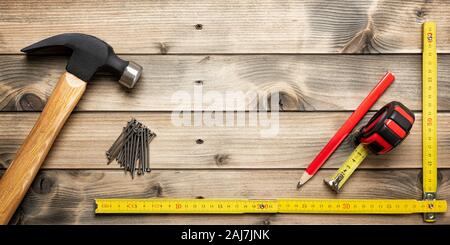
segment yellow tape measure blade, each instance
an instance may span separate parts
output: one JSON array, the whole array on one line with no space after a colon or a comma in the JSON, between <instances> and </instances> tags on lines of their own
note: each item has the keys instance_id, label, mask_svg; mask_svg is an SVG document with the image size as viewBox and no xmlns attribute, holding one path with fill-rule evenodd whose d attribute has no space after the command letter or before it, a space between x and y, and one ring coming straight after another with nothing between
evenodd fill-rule
<instances>
[{"instance_id":1,"label":"yellow tape measure blade","mask_svg":"<svg viewBox=\"0 0 450 245\"><path fill-rule=\"evenodd\" d=\"M336 172L331 176L329 180L323 180L333 191L339 192L342 187L356 169L364 160L368 155L369 151L363 144L359 144L346 160Z\"/></svg>"}]
</instances>

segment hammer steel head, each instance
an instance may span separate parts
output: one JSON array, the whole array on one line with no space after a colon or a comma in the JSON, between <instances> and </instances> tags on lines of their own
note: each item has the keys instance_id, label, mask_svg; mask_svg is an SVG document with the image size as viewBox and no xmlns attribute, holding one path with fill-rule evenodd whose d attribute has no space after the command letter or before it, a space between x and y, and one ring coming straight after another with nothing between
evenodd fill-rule
<instances>
[{"instance_id":1,"label":"hammer steel head","mask_svg":"<svg viewBox=\"0 0 450 245\"><path fill-rule=\"evenodd\" d=\"M50 37L22 49L21 51L28 54L41 49L53 47L63 47L68 48L73 51L66 67L66 70L86 82L90 80L95 73L100 69L108 69L118 76L120 76L119 82L123 85L129 88L133 88L140 76L143 68L139 65L131 61L124 61L116 55L112 47L105 42L93 36L79 33L67 33Z\"/></svg>"}]
</instances>

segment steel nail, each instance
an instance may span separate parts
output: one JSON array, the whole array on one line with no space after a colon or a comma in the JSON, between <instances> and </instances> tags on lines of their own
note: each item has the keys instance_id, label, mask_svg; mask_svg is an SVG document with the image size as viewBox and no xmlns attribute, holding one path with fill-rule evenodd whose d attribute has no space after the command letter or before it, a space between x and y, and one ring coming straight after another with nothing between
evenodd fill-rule
<instances>
[{"instance_id":1,"label":"steel nail","mask_svg":"<svg viewBox=\"0 0 450 245\"><path fill-rule=\"evenodd\" d=\"M133 136L133 134L131 134L131 136L129 140L127 142L126 156L126 160L127 164L126 163L127 171L131 170L131 161L130 157L131 155L130 150L131 152L131 147Z\"/></svg>"},{"instance_id":2,"label":"steel nail","mask_svg":"<svg viewBox=\"0 0 450 245\"><path fill-rule=\"evenodd\" d=\"M135 158L136 144L137 134L136 136L136 131L133 132L133 137L131 142L130 157L130 163L132 178L134 178L135 168Z\"/></svg>"},{"instance_id":3,"label":"steel nail","mask_svg":"<svg viewBox=\"0 0 450 245\"><path fill-rule=\"evenodd\" d=\"M109 159L108 164L114 160L115 159L116 159L122 167L123 164L123 158L122 160L124 145L126 143L126 139L129 135L132 124L130 120L127 124L127 126L123 128L121 135L117 138L113 145L107 153L108 161Z\"/></svg>"},{"instance_id":4,"label":"steel nail","mask_svg":"<svg viewBox=\"0 0 450 245\"><path fill-rule=\"evenodd\" d=\"M132 134L131 134L126 143L125 152L124 161L125 169L128 171L130 168L130 158L129 160L130 153L130 149Z\"/></svg>"},{"instance_id":5,"label":"steel nail","mask_svg":"<svg viewBox=\"0 0 450 245\"><path fill-rule=\"evenodd\" d=\"M137 167L137 174L140 175L141 175L141 160L139 158L141 150L141 128L139 128L137 134L136 146L135 159L134 159L136 163L138 163L136 167Z\"/></svg>"},{"instance_id":6,"label":"steel nail","mask_svg":"<svg viewBox=\"0 0 450 245\"><path fill-rule=\"evenodd\" d=\"M139 138L137 130L135 133L136 134L134 142L132 154L133 171L134 172L136 171L136 167L137 161L136 156L138 149L138 140Z\"/></svg>"},{"instance_id":7,"label":"steel nail","mask_svg":"<svg viewBox=\"0 0 450 245\"><path fill-rule=\"evenodd\" d=\"M115 149L120 148L120 144L124 141L121 140L127 135L132 124L132 121L128 121L126 126L124 127L123 128L121 133L114 143L113 144L108 151L110 153L114 151Z\"/></svg>"},{"instance_id":8,"label":"steel nail","mask_svg":"<svg viewBox=\"0 0 450 245\"><path fill-rule=\"evenodd\" d=\"M140 132L140 140L141 138L140 144L141 142L140 149L140 160L141 170L143 174L145 173L146 169L144 153L145 147L144 130L143 128Z\"/></svg>"},{"instance_id":9,"label":"steel nail","mask_svg":"<svg viewBox=\"0 0 450 245\"><path fill-rule=\"evenodd\" d=\"M148 143L147 137L148 133L148 129L146 126L143 131L143 158L144 170L146 173L148 169L147 152L147 141Z\"/></svg>"},{"instance_id":10,"label":"steel nail","mask_svg":"<svg viewBox=\"0 0 450 245\"><path fill-rule=\"evenodd\" d=\"M151 171L149 163L150 163L149 146L150 148L149 143L150 131L147 127L146 130L146 135L145 140L146 138L145 147L145 160L146 168L146 172L150 172Z\"/></svg>"},{"instance_id":11,"label":"steel nail","mask_svg":"<svg viewBox=\"0 0 450 245\"><path fill-rule=\"evenodd\" d=\"M142 161L140 156L141 154L141 144L142 140L141 136L142 128L139 128L137 132L137 144L136 148L137 148L136 152L137 174L140 175L142 174Z\"/></svg>"}]
</instances>

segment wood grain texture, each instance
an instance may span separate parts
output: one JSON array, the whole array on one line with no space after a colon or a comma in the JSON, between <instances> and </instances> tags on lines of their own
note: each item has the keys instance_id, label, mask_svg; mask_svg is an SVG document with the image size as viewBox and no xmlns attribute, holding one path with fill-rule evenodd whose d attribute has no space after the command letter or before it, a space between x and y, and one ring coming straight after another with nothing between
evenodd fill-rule
<instances>
[{"instance_id":1,"label":"wood grain texture","mask_svg":"<svg viewBox=\"0 0 450 245\"><path fill-rule=\"evenodd\" d=\"M193 169L250 168L254 169L263 168L279 169L286 168L305 168L349 115L349 112L280 113L278 134L274 137L264 138L261 133L269 127L263 126L230 127L222 126L179 126L172 124L171 113L148 113L142 112L102 113L77 112L72 114L48 156L44 168L99 169L107 168L118 169L118 164L106 165L105 152L119 135L123 127L131 117L135 117L158 135L150 144L150 164L153 169ZM421 168L421 114L416 112L416 121L410 135L399 147L388 154L377 156L370 155L360 167L365 168ZM19 146L37 118L38 113L2 113L0 124L0 163L4 167L10 162ZM439 113L438 131L439 135L439 167L449 168L450 136L450 113ZM348 138L322 168L338 168L353 149ZM372 114L366 116L362 123L366 123ZM254 115L247 113L247 118ZM203 142L197 142L199 138Z\"/></svg>"},{"instance_id":2,"label":"wood grain texture","mask_svg":"<svg viewBox=\"0 0 450 245\"><path fill-rule=\"evenodd\" d=\"M39 116L37 121L19 149L14 159L3 176L0 180L0 224L7 224L9 220L22 200L49 152L56 138L86 89L86 83L70 73L64 72L60 78L43 111Z\"/></svg>"},{"instance_id":3,"label":"wood grain texture","mask_svg":"<svg viewBox=\"0 0 450 245\"><path fill-rule=\"evenodd\" d=\"M169 111L181 108L189 108L193 110L257 110L256 106L251 104L251 92L258 93L260 104L266 102L274 90L279 91L281 108L286 111L313 111L354 110L377 82L387 69L396 73L396 80L373 108L378 108L393 100L399 100L413 110L421 110L421 55L196 55L192 56L129 55L121 57L135 61L145 68L141 79L133 90L127 91L117 83L117 78L100 74L94 78L80 102L77 111ZM67 62L65 57L29 57L10 55L0 57L0 111L38 111L42 109L58 78ZM179 100L171 98L177 93L184 92L193 99L195 89L202 92L204 96L219 94L220 98L225 98L227 92L241 92L247 96L242 108L232 103L213 103L205 99L201 108L194 107L192 100ZM439 55L439 110L448 110L450 106L450 74L450 55Z\"/></svg>"},{"instance_id":4,"label":"wood grain texture","mask_svg":"<svg viewBox=\"0 0 450 245\"><path fill-rule=\"evenodd\" d=\"M58 56L18 56L20 48L52 35L69 32L79 32L94 35L108 42L122 58L135 61L144 67L143 77L134 89L127 91L117 83L117 79L105 73L97 74L52 148L43 167L11 222L17 224L274 224L423 224L421 215L244 215L184 215L94 216L94 198L120 197L253 198L297 197L314 198L422 198L421 174L421 34L423 21L434 20L438 25L439 79L438 100L439 198L450 201L450 112L450 66L450 2L446 0L363 0L330 1L326 0L233 0L101 1L28 0L24 1L1 0L0 9L0 176L10 163L37 119L67 62L67 58ZM399 148L384 156L370 156L347 183L342 194L337 196L322 183L322 179L331 175L353 149L347 139L313 180L298 192L296 184L303 170L369 91L386 70L392 70L398 78L372 109L377 109L389 101L398 100L419 113L411 134ZM182 108L209 111L243 111L240 107L205 102L202 108L192 108L192 101L178 101L171 98L179 91L193 97L194 89L201 88L204 94L213 93L224 95L227 91L256 92L260 95L259 104L266 102L275 88L281 92L280 103L284 112L280 114L280 127L277 137L261 138L261 127L173 126L170 111ZM150 145L152 173L132 179L115 164L106 165L105 153L130 117L135 117L150 127L158 135ZM450 214L439 215L437 224L450 224ZM247 100L245 110L256 110ZM239 112L233 115L251 116L256 114ZM380 54L378 55L334 55L343 54Z\"/></svg>"},{"instance_id":5,"label":"wood grain texture","mask_svg":"<svg viewBox=\"0 0 450 245\"><path fill-rule=\"evenodd\" d=\"M37 177L22 205L11 222L22 224L171 224L339 224L423 224L422 215L321 215L289 214L225 215L94 215L94 198L130 198L134 197L145 198L163 197L178 198L319 198L420 199L422 194L419 170L383 170L377 171L357 170L349 180L341 194L337 195L322 183L322 179L332 174L331 170L322 171L298 192L296 188L297 179L302 171L282 170L181 170L177 171L155 170L144 176L139 176L133 180L121 171L79 170L43 170ZM438 195L440 199L450 201L450 170L440 170L439 175L439 188ZM437 224L450 224L450 213L438 215Z\"/></svg>"},{"instance_id":6,"label":"wood grain texture","mask_svg":"<svg viewBox=\"0 0 450 245\"><path fill-rule=\"evenodd\" d=\"M81 32L97 36L108 42L120 53L178 54L183 53L421 53L421 24L428 19L438 22L438 50L442 53L450 53L450 26L449 17L450 3L445 0L426 1L422 0L405 1L401 0L347 0L343 1L311 0L293 1L289 0L237 1L202 0L196 1L183 0L157 1L130 1L116 0L99 3L87 0L68 2L62 8L60 0L31 0L25 1L3 0L0 4L0 53L18 53L20 49L36 41L52 35L68 32Z\"/></svg>"}]
</instances>

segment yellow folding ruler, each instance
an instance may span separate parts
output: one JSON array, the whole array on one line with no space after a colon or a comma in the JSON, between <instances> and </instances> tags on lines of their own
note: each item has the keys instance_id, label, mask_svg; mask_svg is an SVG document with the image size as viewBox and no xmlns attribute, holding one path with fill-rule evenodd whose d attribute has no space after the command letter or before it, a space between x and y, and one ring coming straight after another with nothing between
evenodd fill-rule
<instances>
[{"instance_id":1,"label":"yellow folding ruler","mask_svg":"<svg viewBox=\"0 0 450 245\"><path fill-rule=\"evenodd\" d=\"M424 213L425 221L432 223L435 219L435 213L447 212L447 202L443 200L436 200L437 180L437 137L436 133L437 111L437 70L436 47L436 25L432 23L424 23L423 75L423 180L424 200L400 199L369 199L275 199L263 200L241 199L167 199L163 198L147 199L96 199L95 214L162 214L232 214L255 213L312 213L355 214L401 214ZM347 161L349 166L343 166L339 171L343 176L335 175L333 179L339 178L342 184L361 162L367 154L367 149L361 146L354 151Z\"/></svg>"},{"instance_id":2,"label":"yellow folding ruler","mask_svg":"<svg viewBox=\"0 0 450 245\"><path fill-rule=\"evenodd\" d=\"M422 157L423 171L423 200L436 200L437 184L437 63L436 40L436 24L433 22L426 22L423 26L423 37L422 84L422 104L423 110L422 135L423 159ZM434 222L436 218L434 213L425 213L423 219L427 222Z\"/></svg>"},{"instance_id":3,"label":"yellow folding ruler","mask_svg":"<svg viewBox=\"0 0 450 245\"><path fill-rule=\"evenodd\" d=\"M172 214L232 214L255 213L323 213L346 214L407 214L433 212L433 213L446 212L448 203L444 200L397 200L384 199L376 200L348 199L275 199L263 200L241 199L174 199L156 198L154 199L95 199L96 205L95 214L102 214L124 213L133 214L155 214L159 213Z\"/></svg>"}]
</instances>

